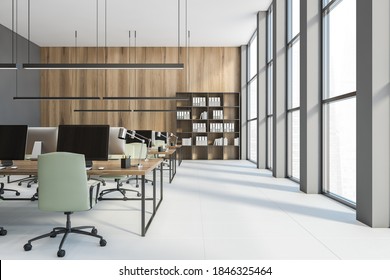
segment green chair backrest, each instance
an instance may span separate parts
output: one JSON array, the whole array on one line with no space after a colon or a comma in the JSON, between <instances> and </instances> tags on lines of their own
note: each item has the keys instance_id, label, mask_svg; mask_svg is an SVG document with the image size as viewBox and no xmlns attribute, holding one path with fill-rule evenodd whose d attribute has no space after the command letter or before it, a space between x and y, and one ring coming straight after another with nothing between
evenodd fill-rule
<instances>
[{"instance_id":1,"label":"green chair backrest","mask_svg":"<svg viewBox=\"0 0 390 280\"><path fill-rule=\"evenodd\" d=\"M155 140L154 142L154 146L157 147L164 147L165 149L166 144L167 143L163 140Z\"/></svg>"},{"instance_id":2,"label":"green chair backrest","mask_svg":"<svg viewBox=\"0 0 390 280\"><path fill-rule=\"evenodd\" d=\"M91 208L90 204L89 189L87 182L87 178L84 155L64 152L55 152L51 153L39 155L38 160L38 195L39 193L38 205L41 210L68 212L89 210Z\"/></svg>"},{"instance_id":3,"label":"green chair backrest","mask_svg":"<svg viewBox=\"0 0 390 280\"><path fill-rule=\"evenodd\" d=\"M140 159L145 159L147 155L147 145L144 143L128 143L130 144L126 144L125 151L126 149L126 155L130 156L133 159L137 159L142 158Z\"/></svg>"}]
</instances>

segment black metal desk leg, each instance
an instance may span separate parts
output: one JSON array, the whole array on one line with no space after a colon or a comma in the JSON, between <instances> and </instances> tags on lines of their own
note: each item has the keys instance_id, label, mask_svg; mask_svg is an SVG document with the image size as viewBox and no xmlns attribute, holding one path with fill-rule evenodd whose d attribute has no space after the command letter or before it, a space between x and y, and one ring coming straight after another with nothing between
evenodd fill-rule
<instances>
[{"instance_id":1,"label":"black metal desk leg","mask_svg":"<svg viewBox=\"0 0 390 280\"><path fill-rule=\"evenodd\" d=\"M146 232L145 223L145 175L142 175L141 190L141 226L141 235L144 236L145 236Z\"/></svg>"},{"instance_id":2,"label":"black metal desk leg","mask_svg":"<svg viewBox=\"0 0 390 280\"><path fill-rule=\"evenodd\" d=\"M169 156L169 181L171 184L172 180L171 174L172 172L172 156Z\"/></svg>"},{"instance_id":3,"label":"black metal desk leg","mask_svg":"<svg viewBox=\"0 0 390 280\"><path fill-rule=\"evenodd\" d=\"M161 163L160 166L160 200L161 198L160 204L163 199L163 163Z\"/></svg>"},{"instance_id":4,"label":"black metal desk leg","mask_svg":"<svg viewBox=\"0 0 390 280\"><path fill-rule=\"evenodd\" d=\"M156 211L156 169L153 169L153 213L157 212Z\"/></svg>"}]
</instances>

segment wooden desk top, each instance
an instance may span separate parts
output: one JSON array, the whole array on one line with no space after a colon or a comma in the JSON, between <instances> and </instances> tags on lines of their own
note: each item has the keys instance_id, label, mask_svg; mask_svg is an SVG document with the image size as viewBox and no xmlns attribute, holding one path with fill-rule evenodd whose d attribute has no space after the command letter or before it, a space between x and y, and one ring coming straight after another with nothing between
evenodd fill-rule
<instances>
[{"instance_id":1,"label":"wooden desk top","mask_svg":"<svg viewBox=\"0 0 390 280\"><path fill-rule=\"evenodd\" d=\"M169 156L175 153L175 149L171 147L168 148L170 149L163 151L159 151L156 149L150 149L148 150L148 154L157 155L169 155Z\"/></svg>"},{"instance_id":2,"label":"wooden desk top","mask_svg":"<svg viewBox=\"0 0 390 280\"><path fill-rule=\"evenodd\" d=\"M137 166L124 169L120 167L120 160L98 161L93 161L93 167L91 170L87 170L87 175L108 175L106 176L115 175L138 175L140 176L145 175L150 172L157 167L162 161L162 159L157 158L155 159L141 160L142 167ZM15 169L9 167L0 170L0 175L37 175L37 161L23 160L25 161L14 161L14 166L18 167ZM104 167L104 170L98 169L100 167Z\"/></svg>"}]
</instances>

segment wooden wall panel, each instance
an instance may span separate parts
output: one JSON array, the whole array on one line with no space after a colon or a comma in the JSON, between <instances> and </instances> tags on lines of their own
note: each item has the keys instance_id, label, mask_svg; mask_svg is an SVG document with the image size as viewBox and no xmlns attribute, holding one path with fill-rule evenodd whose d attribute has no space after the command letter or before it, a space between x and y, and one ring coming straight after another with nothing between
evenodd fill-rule
<instances>
[{"instance_id":1,"label":"wooden wall panel","mask_svg":"<svg viewBox=\"0 0 390 280\"><path fill-rule=\"evenodd\" d=\"M189 59L187 59L187 48L180 48L180 61L185 63L185 70L41 70L41 96L97 96L101 98L105 96L135 96L174 97L177 92L191 91L196 92L240 92L240 48L206 47L189 48ZM74 112L75 109L175 109L176 101L162 101L140 100L136 101L120 100L104 100L55 101L41 101L41 126L56 126L60 124L108 124L112 126L123 126L129 129L148 129L166 131L175 131L176 113L150 112L106 112L102 113L84 112ZM55 48L41 48L41 58L43 63L69 63L73 62L84 63L108 62L117 63L178 63L178 49L169 47L137 48L116 47L112 48Z\"/></svg>"}]
</instances>

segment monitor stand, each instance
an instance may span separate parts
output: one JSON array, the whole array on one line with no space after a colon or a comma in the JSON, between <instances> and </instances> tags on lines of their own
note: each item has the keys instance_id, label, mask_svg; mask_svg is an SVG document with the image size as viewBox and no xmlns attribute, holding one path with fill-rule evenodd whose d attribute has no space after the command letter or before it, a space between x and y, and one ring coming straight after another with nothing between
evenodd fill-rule
<instances>
[{"instance_id":1,"label":"monitor stand","mask_svg":"<svg viewBox=\"0 0 390 280\"><path fill-rule=\"evenodd\" d=\"M1 165L5 167L8 167L13 165L13 160L1 160Z\"/></svg>"},{"instance_id":2,"label":"monitor stand","mask_svg":"<svg viewBox=\"0 0 390 280\"><path fill-rule=\"evenodd\" d=\"M86 160L85 162L86 168L91 169L93 165L93 162L90 160Z\"/></svg>"}]
</instances>

